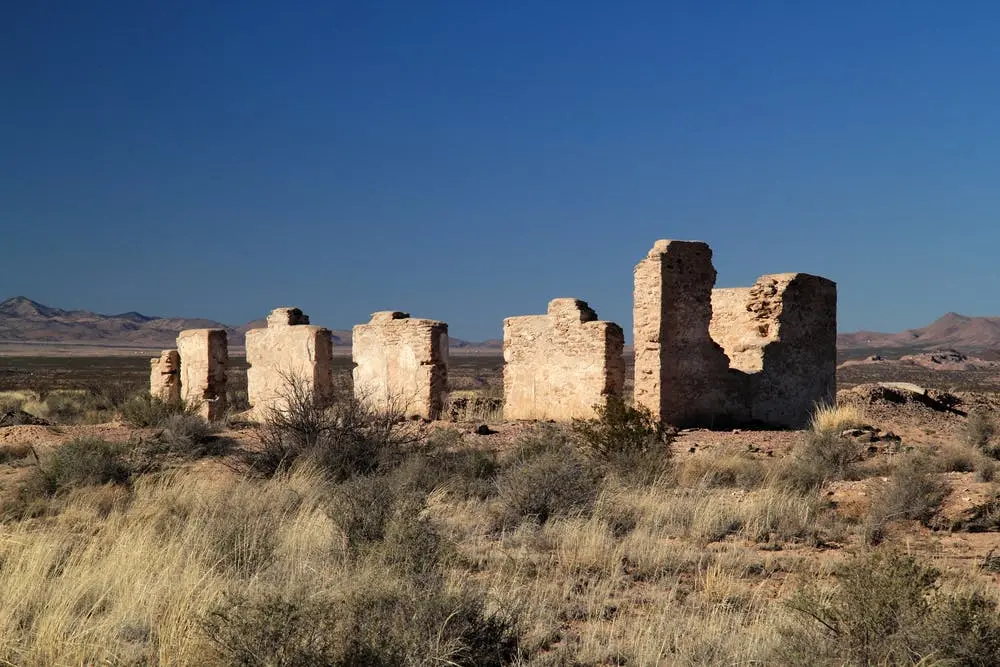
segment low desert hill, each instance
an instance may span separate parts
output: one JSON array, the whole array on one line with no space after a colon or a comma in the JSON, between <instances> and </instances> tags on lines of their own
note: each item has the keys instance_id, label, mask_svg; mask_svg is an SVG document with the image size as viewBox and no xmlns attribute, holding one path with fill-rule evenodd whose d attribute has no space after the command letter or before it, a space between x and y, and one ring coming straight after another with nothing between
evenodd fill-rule
<instances>
[{"instance_id":1,"label":"low desert hill","mask_svg":"<svg viewBox=\"0 0 1000 667\"><path fill-rule=\"evenodd\" d=\"M943 316L926 327L895 333L885 333L866 331L838 334L838 348L842 350L882 350L888 352L903 350L926 351L941 349L952 349L964 352L981 352L1000 348L1000 317L971 317L952 312Z\"/></svg>"}]
</instances>

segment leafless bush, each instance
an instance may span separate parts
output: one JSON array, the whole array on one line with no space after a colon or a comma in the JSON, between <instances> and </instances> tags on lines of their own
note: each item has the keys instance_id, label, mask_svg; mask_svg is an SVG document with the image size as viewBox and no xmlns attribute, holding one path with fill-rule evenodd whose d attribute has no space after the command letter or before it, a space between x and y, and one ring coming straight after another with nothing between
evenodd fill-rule
<instances>
[{"instance_id":1,"label":"leafless bush","mask_svg":"<svg viewBox=\"0 0 1000 667\"><path fill-rule=\"evenodd\" d=\"M402 446L411 440L403 434L401 413L392 411L376 411L349 393L339 393L328 406L319 401L305 382L287 377L280 407L270 407L257 430L260 447L245 454L244 461L252 472L269 476L288 469L298 460L308 458L334 480L343 480L357 474L369 474L382 467L395 465L400 459Z\"/></svg>"}]
</instances>

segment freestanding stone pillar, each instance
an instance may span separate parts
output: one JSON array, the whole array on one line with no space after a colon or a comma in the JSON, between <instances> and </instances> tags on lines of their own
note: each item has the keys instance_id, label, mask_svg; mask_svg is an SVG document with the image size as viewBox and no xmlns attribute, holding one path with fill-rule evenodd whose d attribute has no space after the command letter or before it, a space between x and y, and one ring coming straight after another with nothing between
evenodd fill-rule
<instances>
[{"instance_id":1,"label":"freestanding stone pillar","mask_svg":"<svg viewBox=\"0 0 1000 667\"><path fill-rule=\"evenodd\" d=\"M406 416L438 419L442 412L447 386L448 345L448 328L446 323L427 319L411 319L409 314L395 311L374 312L369 323L354 326L352 334L353 372L355 396L364 403L378 410L402 411Z\"/></svg>"},{"instance_id":2,"label":"freestanding stone pillar","mask_svg":"<svg viewBox=\"0 0 1000 667\"><path fill-rule=\"evenodd\" d=\"M180 356L177 350L164 350L159 357L151 359L150 394L153 398L169 403L176 403L180 401L181 394L180 373Z\"/></svg>"},{"instance_id":3,"label":"freestanding stone pillar","mask_svg":"<svg viewBox=\"0 0 1000 667\"><path fill-rule=\"evenodd\" d=\"M712 251L705 242L658 240L645 258L636 265L634 275L635 403L646 407L658 418L673 425L712 424L720 420L746 420L746 412L724 351L710 336L709 327L712 316L712 289L717 275L712 263Z\"/></svg>"},{"instance_id":4,"label":"freestanding stone pillar","mask_svg":"<svg viewBox=\"0 0 1000 667\"><path fill-rule=\"evenodd\" d=\"M504 323L504 419L541 419L564 420L595 417L595 406L606 404L608 396L620 396L624 387L623 331L616 323L597 320L597 315L584 301L572 298L557 298L549 302L547 314L505 318Z\"/></svg>"},{"instance_id":5,"label":"freestanding stone pillar","mask_svg":"<svg viewBox=\"0 0 1000 667\"><path fill-rule=\"evenodd\" d=\"M333 397L332 354L332 334L329 329L309 324L309 318L299 308L277 308L267 316L267 327L248 331L246 335L246 356L248 364L248 400L255 418L264 419L271 410L285 410L293 383L296 389L308 392L317 406L327 406Z\"/></svg>"},{"instance_id":6,"label":"freestanding stone pillar","mask_svg":"<svg viewBox=\"0 0 1000 667\"><path fill-rule=\"evenodd\" d=\"M225 418L227 408L226 385L226 370L228 363L228 347L226 330L220 329L194 329L180 332L177 341L177 348L181 362L180 372L181 398L186 402L198 405L200 414L211 421Z\"/></svg>"}]
</instances>

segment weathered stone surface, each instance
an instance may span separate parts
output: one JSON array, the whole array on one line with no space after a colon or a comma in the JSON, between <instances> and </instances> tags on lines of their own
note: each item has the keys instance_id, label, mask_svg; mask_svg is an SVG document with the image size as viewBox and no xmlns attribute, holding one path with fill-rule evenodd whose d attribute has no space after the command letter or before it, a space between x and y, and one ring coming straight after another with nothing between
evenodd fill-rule
<instances>
[{"instance_id":1,"label":"weathered stone surface","mask_svg":"<svg viewBox=\"0 0 1000 667\"><path fill-rule=\"evenodd\" d=\"M309 317L298 308L294 307L281 307L271 311L267 318L267 327L306 325L310 324Z\"/></svg>"},{"instance_id":2,"label":"weathered stone surface","mask_svg":"<svg viewBox=\"0 0 1000 667\"><path fill-rule=\"evenodd\" d=\"M292 384L310 393L318 406L327 405L333 396L332 353L332 335L329 329L308 324L309 318L296 308L279 308L269 313L267 327L248 331L246 335L246 347L248 390L248 400L252 409L250 416L262 420L273 410L285 410Z\"/></svg>"},{"instance_id":3,"label":"weathered stone surface","mask_svg":"<svg viewBox=\"0 0 1000 667\"><path fill-rule=\"evenodd\" d=\"M181 396L180 371L180 356L177 350L164 350L159 357L151 359L150 390L150 396L169 403L175 403L179 401Z\"/></svg>"},{"instance_id":4,"label":"weathered stone surface","mask_svg":"<svg viewBox=\"0 0 1000 667\"><path fill-rule=\"evenodd\" d=\"M604 404L609 396L620 396L624 385L623 334L622 328L613 322L598 321L596 313L583 301L570 298L560 298L550 301L546 315L512 317L504 319L504 418L569 420L575 418L590 418L595 415L594 406Z\"/></svg>"},{"instance_id":5,"label":"weathered stone surface","mask_svg":"<svg viewBox=\"0 0 1000 667\"><path fill-rule=\"evenodd\" d=\"M761 276L751 288L715 289L712 295L713 316L710 329L713 339L723 347L730 360L731 367L746 374L746 394L751 419L773 425L798 428L806 425L817 402L834 402L836 385L836 284L828 279L803 273L786 273Z\"/></svg>"},{"instance_id":6,"label":"weathered stone surface","mask_svg":"<svg viewBox=\"0 0 1000 667\"><path fill-rule=\"evenodd\" d=\"M658 240L645 258L634 269L634 286L635 404L647 407L657 418L678 426L697 424L711 425L723 421L742 421L747 418L738 375L730 372L728 360L723 350L709 335L709 325L712 318L712 289L716 278L711 249L704 242Z\"/></svg>"},{"instance_id":7,"label":"weathered stone surface","mask_svg":"<svg viewBox=\"0 0 1000 667\"><path fill-rule=\"evenodd\" d=\"M395 311L374 312L369 323L354 326L352 334L352 352L355 365L353 372L355 394L358 399L379 410L401 410L405 415L436 419L440 417L447 388L448 342L448 328L446 323L427 319L411 319L408 314Z\"/></svg>"},{"instance_id":8,"label":"weathered stone surface","mask_svg":"<svg viewBox=\"0 0 1000 667\"><path fill-rule=\"evenodd\" d=\"M209 420L219 420L226 416L226 370L228 363L228 346L226 330L220 329L195 329L182 331L177 338L177 349L181 362L180 370L181 398L186 402L198 405L200 413Z\"/></svg>"}]
</instances>

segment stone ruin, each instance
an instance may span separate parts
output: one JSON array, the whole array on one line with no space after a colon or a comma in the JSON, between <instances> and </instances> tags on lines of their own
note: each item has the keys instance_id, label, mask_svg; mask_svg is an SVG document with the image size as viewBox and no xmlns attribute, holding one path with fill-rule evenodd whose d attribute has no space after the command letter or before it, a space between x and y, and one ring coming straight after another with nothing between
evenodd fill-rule
<instances>
[{"instance_id":1,"label":"stone ruin","mask_svg":"<svg viewBox=\"0 0 1000 667\"><path fill-rule=\"evenodd\" d=\"M150 359L151 364L150 387L150 395L155 398L167 403L176 403L180 401L181 392L180 377L180 356L177 350L164 350L159 357Z\"/></svg>"},{"instance_id":2,"label":"stone ruin","mask_svg":"<svg viewBox=\"0 0 1000 667\"><path fill-rule=\"evenodd\" d=\"M623 331L617 324L597 320L597 314L583 301L571 298L556 298L548 304L547 314L505 318L504 323L503 350L504 358L504 419L545 419L564 420L595 417L594 407L606 402L609 396L620 396L624 386Z\"/></svg>"},{"instance_id":3,"label":"stone ruin","mask_svg":"<svg viewBox=\"0 0 1000 667\"><path fill-rule=\"evenodd\" d=\"M805 426L816 402L832 402L835 389L836 343L836 283L820 277L795 273L763 276L750 288L713 290L716 275L709 246L701 242L660 240L635 268L634 317L635 353L635 402L648 408L660 419L678 426L757 422L794 428Z\"/></svg>"},{"instance_id":4,"label":"stone ruin","mask_svg":"<svg viewBox=\"0 0 1000 667\"><path fill-rule=\"evenodd\" d=\"M447 324L436 320L411 318L407 313L392 311L374 312L369 323L354 326L352 334L352 353L355 366L353 373L355 397L377 410L401 410L406 416L438 419L441 415L447 390L448 330Z\"/></svg>"},{"instance_id":5,"label":"stone ruin","mask_svg":"<svg viewBox=\"0 0 1000 667\"><path fill-rule=\"evenodd\" d=\"M634 339L635 359L634 402L650 410L655 417L675 425L711 422L716 415L730 416L735 409L728 360L722 348L710 337L709 328L712 317L711 292L717 275L711 261L712 251L706 243L698 242L661 240L656 242L646 257L636 265L634 273Z\"/></svg>"},{"instance_id":6,"label":"stone ruin","mask_svg":"<svg viewBox=\"0 0 1000 667\"><path fill-rule=\"evenodd\" d=\"M198 406L199 413L207 419L214 421L225 417L227 409L226 384L226 370L228 363L228 346L226 330L221 329L195 329L182 331L177 337L177 353L180 359L180 398L190 404Z\"/></svg>"},{"instance_id":7,"label":"stone ruin","mask_svg":"<svg viewBox=\"0 0 1000 667\"><path fill-rule=\"evenodd\" d=\"M816 403L834 401L836 365L836 284L828 279L803 273L764 275L748 288L713 289L716 278L710 246L698 241L659 240L634 270L635 404L648 408L657 419L678 426L753 423L795 428L806 425ZM611 396L622 396L624 386L623 333L617 324L600 321L587 303L576 298L552 299L545 314L504 319L504 418L513 420L589 418ZM375 312L369 323L353 327L354 396L376 409L399 410L408 417L441 418L447 389L448 326L440 321L410 318L405 312ZM263 418L269 409L282 409L291 382L298 382L321 406L333 399L332 336L329 329L310 325L309 318L296 308L277 308L268 315L266 327L246 332L248 395L253 418ZM177 340L178 348L151 360L150 392L158 399L196 401L210 420L224 417L227 345L224 329L183 330Z\"/></svg>"},{"instance_id":8,"label":"stone ruin","mask_svg":"<svg viewBox=\"0 0 1000 667\"><path fill-rule=\"evenodd\" d=\"M264 419L270 410L285 410L291 391L301 390L309 393L317 405L327 405L333 398L332 356L333 352L332 333L328 328L310 325L308 317L299 308L276 308L268 315L266 328L252 329L246 333L247 392L253 418Z\"/></svg>"},{"instance_id":9,"label":"stone ruin","mask_svg":"<svg viewBox=\"0 0 1000 667\"><path fill-rule=\"evenodd\" d=\"M836 284L828 279L803 273L786 273L761 276L750 288L715 289L712 294L713 317L710 328L711 337L722 346L730 360L730 367L746 374L748 384L746 388L750 420L791 427L803 427L817 402L834 402L836 387Z\"/></svg>"}]
</instances>

